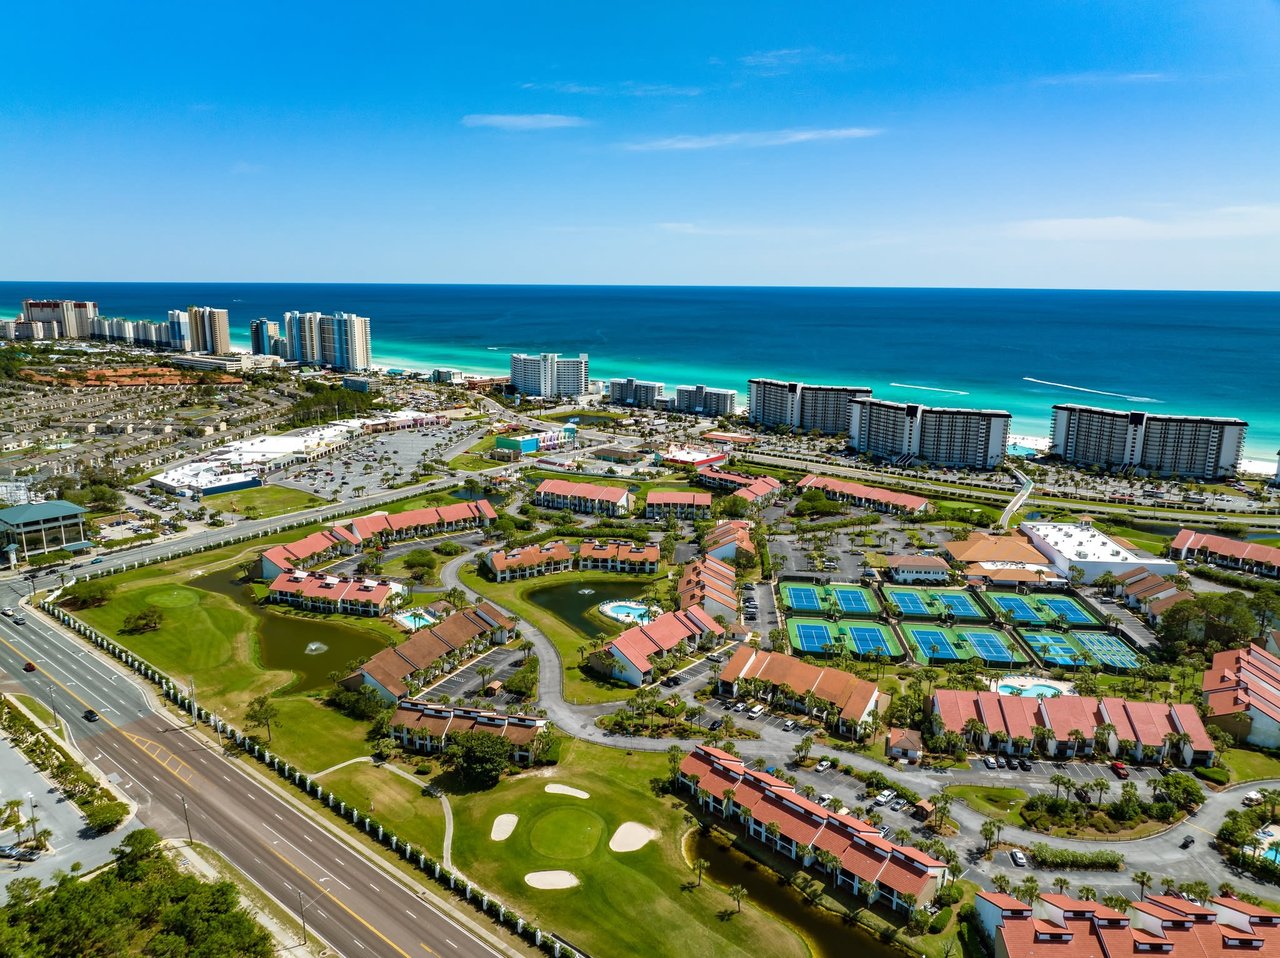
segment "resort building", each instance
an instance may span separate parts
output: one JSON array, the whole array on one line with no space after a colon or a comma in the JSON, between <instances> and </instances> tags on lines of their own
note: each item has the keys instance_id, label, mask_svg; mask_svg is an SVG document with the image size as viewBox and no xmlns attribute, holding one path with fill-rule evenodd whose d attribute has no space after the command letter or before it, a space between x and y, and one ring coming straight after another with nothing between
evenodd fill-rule
<instances>
[{"instance_id":1,"label":"resort building","mask_svg":"<svg viewBox=\"0 0 1280 958\"><path fill-rule=\"evenodd\" d=\"M1208 721L1230 733L1237 739L1261 748L1280 748L1280 658L1257 646L1250 645L1240 649L1227 650L1215 654L1211 666L1204 674L1202 688L1209 715Z\"/></svg>"},{"instance_id":2,"label":"resort building","mask_svg":"<svg viewBox=\"0 0 1280 958\"><path fill-rule=\"evenodd\" d=\"M1212 480L1237 474L1248 424L1239 419L1164 415L1135 411L1127 412L1073 404L1058 404L1053 407L1050 453L1070 463L1113 470L1134 469L1138 474Z\"/></svg>"},{"instance_id":3,"label":"resort building","mask_svg":"<svg viewBox=\"0 0 1280 958\"><path fill-rule=\"evenodd\" d=\"M728 457L726 452L692 447L682 447L673 445L657 455L657 461L683 467L696 469L710 467L726 461Z\"/></svg>"},{"instance_id":4,"label":"resort building","mask_svg":"<svg viewBox=\"0 0 1280 958\"><path fill-rule=\"evenodd\" d=\"M331 315L315 312L292 311L284 315L285 358L290 361L311 365L324 365L343 372L364 372L372 366L370 319L345 312L336 312Z\"/></svg>"},{"instance_id":5,"label":"resort building","mask_svg":"<svg viewBox=\"0 0 1280 958\"><path fill-rule=\"evenodd\" d=\"M928 511L931 507L928 499L919 496L872 487L853 482L827 477L821 477L810 474L797 483L797 490L802 493L811 488L821 490L828 499L852 504L882 512L916 514Z\"/></svg>"},{"instance_id":6,"label":"resort building","mask_svg":"<svg viewBox=\"0 0 1280 958\"><path fill-rule=\"evenodd\" d=\"M554 509L568 509L576 512L614 516L624 515L630 510L631 494L623 488L557 479L546 479L535 490L534 503L540 507Z\"/></svg>"},{"instance_id":7,"label":"resort building","mask_svg":"<svg viewBox=\"0 0 1280 958\"><path fill-rule=\"evenodd\" d=\"M702 541L702 550L705 555L724 561L733 561L740 550L755 556L757 550L751 535L752 524L745 520L722 520L704 535Z\"/></svg>"},{"instance_id":8,"label":"resort building","mask_svg":"<svg viewBox=\"0 0 1280 958\"><path fill-rule=\"evenodd\" d=\"M1131 760L1136 764L1169 762L1188 766L1213 764L1214 746L1194 705L1128 701L1112 697L1060 696L1036 698L963 690L935 689L932 700L932 718L935 735L947 731L965 736L975 747L1016 755L1029 755L1034 747L1038 731L1050 757L1061 759L1093 754L1097 743L1112 757Z\"/></svg>"},{"instance_id":9,"label":"resort building","mask_svg":"<svg viewBox=\"0 0 1280 958\"><path fill-rule=\"evenodd\" d=\"M22 302L22 314L17 324L38 324L48 331L49 335L17 335L16 338L42 339L64 338L69 339L89 338L91 322L99 317L97 302L66 300L35 300L27 299Z\"/></svg>"},{"instance_id":10,"label":"resort building","mask_svg":"<svg viewBox=\"0 0 1280 958\"><path fill-rule=\"evenodd\" d=\"M849 433L850 404L853 400L871 396L871 389L867 387L826 386L759 378L749 379L749 418L752 423L765 428L784 427L832 435Z\"/></svg>"},{"instance_id":11,"label":"resort building","mask_svg":"<svg viewBox=\"0 0 1280 958\"><path fill-rule=\"evenodd\" d=\"M917 404L896 403L867 397L852 400L849 433L849 446L856 451L901 465L919 462L940 466L986 470L994 469L1004 460L1008 443L1011 415L1005 411L931 407Z\"/></svg>"},{"instance_id":12,"label":"resort building","mask_svg":"<svg viewBox=\"0 0 1280 958\"><path fill-rule=\"evenodd\" d=\"M577 443L577 426L571 423L557 429L519 435L499 435L495 441L495 453L507 453L503 457L513 462L526 455L535 455L547 452L555 452L575 448Z\"/></svg>"},{"instance_id":13,"label":"resort building","mask_svg":"<svg viewBox=\"0 0 1280 958\"><path fill-rule=\"evenodd\" d=\"M969 583L976 586L1060 588L1066 584L1066 579L1049 565L1045 556L1038 551L1023 534L1016 532L1006 535L994 535L974 530L964 540L952 540L938 547L943 554L964 565L964 576Z\"/></svg>"},{"instance_id":14,"label":"resort building","mask_svg":"<svg viewBox=\"0 0 1280 958\"><path fill-rule=\"evenodd\" d=\"M573 554L566 542L557 542L531 545L508 551L496 550L489 553L483 558L483 565L498 583L567 571L573 569Z\"/></svg>"},{"instance_id":15,"label":"resort building","mask_svg":"<svg viewBox=\"0 0 1280 958\"><path fill-rule=\"evenodd\" d=\"M19 561L27 561L30 557L60 550L82 553L93 545L87 540L84 522L85 508L62 499L14 506L0 510L0 549L4 550L8 564L12 567Z\"/></svg>"},{"instance_id":16,"label":"resort building","mask_svg":"<svg viewBox=\"0 0 1280 958\"><path fill-rule=\"evenodd\" d=\"M353 691L368 685L386 702L394 704L411 693L410 682L419 685L429 681L454 664L479 653L491 645L501 645L509 640L515 627L514 621L490 603L482 602L475 606L452 613L436 624L418 631L400 644L380 651L340 682L343 687Z\"/></svg>"},{"instance_id":17,"label":"resort building","mask_svg":"<svg viewBox=\"0 0 1280 958\"><path fill-rule=\"evenodd\" d=\"M667 654L679 649L692 650L723 639L727 630L698 605L685 609L665 613L648 623L629 628L591 656L591 662L596 669L636 687L653 680L653 659L665 658Z\"/></svg>"},{"instance_id":18,"label":"resort building","mask_svg":"<svg viewBox=\"0 0 1280 958\"><path fill-rule=\"evenodd\" d=\"M769 849L833 878L836 886L898 911L907 912L930 903L945 881L947 865L912 847L895 845L882 837L874 825L826 808L800 795L794 786L767 773L751 769L743 759L717 748L699 745L682 760L677 778L680 784L706 812L743 823L749 836Z\"/></svg>"},{"instance_id":19,"label":"resort building","mask_svg":"<svg viewBox=\"0 0 1280 958\"><path fill-rule=\"evenodd\" d=\"M740 613L735 570L729 565L715 558L704 557L687 564L677 585L678 606L683 610L697 605L713 618L722 617L728 622L737 621Z\"/></svg>"},{"instance_id":20,"label":"resort building","mask_svg":"<svg viewBox=\"0 0 1280 958\"><path fill-rule=\"evenodd\" d=\"M900 584L947 584L951 575L951 567L945 559L935 556L891 555L886 557L889 574L893 581Z\"/></svg>"},{"instance_id":21,"label":"resort building","mask_svg":"<svg viewBox=\"0 0 1280 958\"><path fill-rule=\"evenodd\" d=\"M283 356L285 352L284 340L279 323L262 318L250 322L250 330L251 350L254 355L278 355Z\"/></svg>"},{"instance_id":22,"label":"resort building","mask_svg":"<svg viewBox=\"0 0 1280 958\"><path fill-rule=\"evenodd\" d=\"M511 745L511 761L525 766L534 759L537 736L547 727L547 719L532 716L514 715L468 707L409 700L400 702L391 718L391 736L403 747L422 754L442 753L448 747L450 736L466 731L480 731L506 739Z\"/></svg>"},{"instance_id":23,"label":"resort building","mask_svg":"<svg viewBox=\"0 0 1280 958\"><path fill-rule=\"evenodd\" d=\"M645 508L645 517L649 519L661 519L673 514L679 519L690 519L709 518L711 513L712 497L710 493L663 491L655 491L647 494Z\"/></svg>"},{"instance_id":24,"label":"resort building","mask_svg":"<svg viewBox=\"0 0 1280 958\"><path fill-rule=\"evenodd\" d=\"M913 764L919 761L923 753L923 746L922 733L915 729L891 727L887 731L885 742L885 756L891 759L904 760Z\"/></svg>"},{"instance_id":25,"label":"resort building","mask_svg":"<svg viewBox=\"0 0 1280 958\"><path fill-rule=\"evenodd\" d=\"M1182 560L1197 560L1217 566L1273 577L1280 576L1280 548L1245 542L1218 535L1182 528L1169 545L1169 555Z\"/></svg>"},{"instance_id":26,"label":"resort building","mask_svg":"<svg viewBox=\"0 0 1280 958\"><path fill-rule=\"evenodd\" d=\"M1083 570L1083 582L1087 584L1106 572L1119 576L1141 567L1158 576L1177 574L1179 570L1173 561L1155 558L1142 558L1134 554L1130 549L1093 527L1091 517L1083 516L1075 523L1037 522L1022 522L1019 529L1035 549L1042 554L1060 575L1070 581L1074 567Z\"/></svg>"},{"instance_id":27,"label":"resort building","mask_svg":"<svg viewBox=\"0 0 1280 958\"><path fill-rule=\"evenodd\" d=\"M654 409L658 407L663 399L665 383L639 380L630 377L625 379L609 379L609 402L636 408Z\"/></svg>"},{"instance_id":28,"label":"resort building","mask_svg":"<svg viewBox=\"0 0 1280 958\"><path fill-rule=\"evenodd\" d=\"M328 575L321 572L292 571L279 574L268 587L268 602L287 604L308 611L377 617L386 614L394 609L408 592L403 585L384 579Z\"/></svg>"},{"instance_id":29,"label":"resort building","mask_svg":"<svg viewBox=\"0 0 1280 958\"><path fill-rule=\"evenodd\" d=\"M1081 958L1149 955L1170 958L1238 958L1243 954L1269 955L1280 951L1280 915L1236 898L1214 897L1201 906L1185 898L1153 894L1132 903L1126 911L1118 911L1093 900L1079 900L1056 894L1042 893L1032 905L998 892L980 890L974 902L978 928L995 958Z\"/></svg>"},{"instance_id":30,"label":"resort building","mask_svg":"<svg viewBox=\"0 0 1280 958\"><path fill-rule=\"evenodd\" d=\"M1118 595L1127 607L1145 609L1149 603L1175 595L1186 595L1179 591L1176 581L1154 573L1143 564L1117 577L1117 585L1110 591L1113 596Z\"/></svg>"},{"instance_id":31,"label":"resort building","mask_svg":"<svg viewBox=\"0 0 1280 958\"><path fill-rule=\"evenodd\" d=\"M229 314L227 309L209 307L191 306L186 310L190 340L190 346L182 350L222 355L231 353ZM171 325L173 320L175 311L171 311L169 315ZM171 342L171 348L181 348Z\"/></svg>"},{"instance_id":32,"label":"resort building","mask_svg":"<svg viewBox=\"0 0 1280 958\"><path fill-rule=\"evenodd\" d=\"M813 714L825 719L832 712L838 717L837 730L848 737L860 737L871 716L882 705L882 696L877 686L843 670L811 665L787 654L757 650L744 644L737 649L718 677L718 693L735 698L741 694L740 683L751 680L763 683L771 689L764 698L805 710L808 696L811 692L817 701Z\"/></svg>"},{"instance_id":33,"label":"resort building","mask_svg":"<svg viewBox=\"0 0 1280 958\"><path fill-rule=\"evenodd\" d=\"M710 467L697 469L697 481L708 488L717 489L732 490L734 495L751 503L765 505L772 501L783 490L783 483L772 476L751 476Z\"/></svg>"},{"instance_id":34,"label":"resort building","mask_svg":"<svg viewBox=\"0 0 1280 958\"><path fill-rule=\"evenodd\" d=\"M730 417L736 415L737 407L737 394L735 390L711 387L699 384L695 386L676 386L675 397L668 402L668 412L717 417Z\"/></svg>"},{"instance_id":35,"label":"resort building","mask_svg":"<svg viewBox=\"0 0 1280 958\"><path fill-rule=\"evenodd\" d=\"M533 355L516 353L510 356L511 388L517 393L524 396L547 398L575 397L589 392L589 363L588 354L584 353L575 358L562 359L558 353L545 353Z\"/></svg>"},{"instance_id":36,"label":"resort building","mask_svg":"<svg viewBox=\"0 0 1280 958\"><path fill-rule=\"evenodd\" d=\"M660 563L660 547L653 543L640 544L627 541L605 541L583 540L578 549L578 569L586 571L606 571L637 575L656 574Z\"/></svg>"}]
</instances>

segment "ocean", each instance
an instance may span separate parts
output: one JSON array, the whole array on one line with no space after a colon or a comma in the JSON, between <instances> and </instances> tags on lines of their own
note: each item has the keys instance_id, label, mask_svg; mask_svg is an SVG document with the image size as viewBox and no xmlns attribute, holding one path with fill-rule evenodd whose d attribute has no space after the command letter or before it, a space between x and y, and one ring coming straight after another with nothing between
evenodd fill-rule
<instances>
[{"instance_id":1,"label":"ocean","mask_svg":"<svg viewBox=\"0 0 1280 958\"><path fill-rule=\"evenodd\" d=\"M386 285L376 284L97 283L0 282L0 316L18 315L22 298L95 299L103 315L162 321L170 309L195 304L230 308L233 344L248 347L248 322L262 316L277 320L288 310L348 311L370 316L375 362L386 367L420 369L451 367L477 373L507 373L509 352L590 353L592 378L631 376L677 385L699 383L737 389L745 399L748 378L757 376L872 387L877 397L936 405L1005 409L1013 415L1013 432L1046 437L1053 403L1076 402L1114 408L1245 418L1250 424L1246 445L1248 458L1273 462L1280 445L1280 405L1272 392L1280 375L1280 293L941 289Z\"/></svg>"}]
</instances>

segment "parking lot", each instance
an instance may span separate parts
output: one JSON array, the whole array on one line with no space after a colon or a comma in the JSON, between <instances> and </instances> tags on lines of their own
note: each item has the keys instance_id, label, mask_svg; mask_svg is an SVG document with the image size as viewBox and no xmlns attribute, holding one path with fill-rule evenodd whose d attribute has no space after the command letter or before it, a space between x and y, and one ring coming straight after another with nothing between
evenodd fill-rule
<instances>
[{"instance_id":1,"label":"parking lot","mask_svg":"<svg viewBox=\"0 0 1280 958\"><path fill-rule=\"evenodd\" d=\"M423 700L438 701L442 695L452 699L479 697L486 685L494 681L504 681L517 671L524 658L524 653L503 647L493 649L425 689L418 697ZM487 705L498 711L520 704L523 700L502 691L486 700ZM482 680L476 671L483 666L494 669L494 673L487 679Z\"/></svg>"}]
</instances>

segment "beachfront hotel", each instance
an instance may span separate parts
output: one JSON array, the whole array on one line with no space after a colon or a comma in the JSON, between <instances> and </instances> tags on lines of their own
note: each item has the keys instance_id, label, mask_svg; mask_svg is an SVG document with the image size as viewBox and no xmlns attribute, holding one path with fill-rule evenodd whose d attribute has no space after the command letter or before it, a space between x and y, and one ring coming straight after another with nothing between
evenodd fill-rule
<instances>
[{"instance_id":1,"label":"beachfront hotel","mask_svg":"<svg viewBox=\"0 0 1280 958\"><path fill-rule=\"evenodd\" d=\"M311 365L324 365L343 372L362 372L372 367L370 324L369 318L343 312L336 312L331 315L315 312L290 311L284 315L285 358L290 361Z\"/></svg>"},{"instance_id":2,"label":"beachfront hotel","mask_svg":"<svg viewBox=\"0 0 1280 958\"><path fill-rule=\"evenodd\" d=\"M636 408L657 408L662 403L665 384L660 382L638 380L633 377L623 379L610 379L609 384L609 402Z\"/></svg>"},{"instance_id":3,"label":"beachfront hotel","mask_svg":"<svg viewBox=\"0 0 1280 958\"><path fill-rule=\"evenodd\" d=\"M916 461L940 466L988 470L996 468L1004 458L1008 444L1011 415L1006 411L932 407L916 404L905 404L867 397L853 400L850 405L849 446L856 451L905 466Z\"/></svg>"},{"instance_id":4,"label":"beachfront hotel","mask_svg":"<svg viewBox=\"0 0 1280 958\"><path fill-rule=\"evenodd\" d=\"M787 426L804 431L816 431L823 434L832 435L849 432L850 401L871 396L871 388L865 387L815 385L760 378L749 379L749 418L752 423L765 428Z\"/></svg>"},{"instance_id":5,"label":"beachfront hotel","mask_svg":"<svg viewBox=\"0 0 1280 958\"><path fill-rule=\"evenodd\" d=\"M1118 469L1132 468L1144 475L1212 480L1237 474L1248 423L1238 419L1153 414L1140 411L1127 412L1073 404L1053 405L1050 453L1074 465Z\"/></svg>"},{"instance_id":6,"label":"beachfront hotel","mask_svg":"<svg viewBox=\"0 0 1280 958\"><path fill-rule=\"evenodd\" d=\"M737 394L735 390L710 387L700 384L695 386L677 386L674 398L668 401L668 411L672 412L715 417L726 417L735 415L737 410Z\"/></svg>"},{"instance_id":7,"label":"beachfront hotel","mask_svg":"<svg viewBox=\"0 0 1280 958\"><path fill-rule=\"evenodd\" d=\"M97 302L66 300L28 300L23 301L22 315L19 323L28 324L30 332L34 332L34 323L50 331L50 335L20 335L15 338L47 339L60 338L80 339L89 337L89 323L99 315Z\"/></svg>"},{"instance_id":8,"label":"beachfront hotel","mask_svg":"<svg viewBox=\"0 0 1280 958\"><path fill-rule=\"evenodd\" d=\"M250 330L251 350L254 355L284 355L286 351L284 338L281 333L281 328L278 322L260 318L250 322Z\"/></svg>"},{"instance_id":9,"label":"beachfront hotel","mask_svg":"<svg viewBox=\"0 0 1280 958\"><path fill-rule=\"evenodd\" d=\"M516 353L510 355L511 388L522 396L549 398L574 397L587 393L589 389L589 354L583 353L576 358L563 358L557 353L543 353L536 355Z\"/></svg>"}]
</instances>

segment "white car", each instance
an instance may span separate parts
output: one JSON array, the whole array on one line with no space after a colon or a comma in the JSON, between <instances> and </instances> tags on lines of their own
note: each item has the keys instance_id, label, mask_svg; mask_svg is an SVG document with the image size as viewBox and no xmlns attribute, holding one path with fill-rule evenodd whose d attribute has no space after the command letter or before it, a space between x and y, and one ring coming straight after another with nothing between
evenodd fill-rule
<instances>
[{"instance_id":1,"label":"white car","mask_svg":"<svg viewBox=\"0 0 1280 958\"><path fill-rule=\"evenodd\" d=\"M830 806L834 801L834 796L829 793L824 793L819 796L819 805L826 807Z\"/></svg>"},{"instance_id":2,"label":"white car","mask_svg":"<svg viewBox=\"0 0 1280 958\"><path fill-rule=\"evenodd\" d=\"M890 789L886 789L877 795L873 803L876 806L883 806L896 797L896 792Z\"/></svg>"},{"instance_id":3,"label":"white car","mask_svg":"<svg viewBox=\"0 0 1280 958\"><path fill-rule=\"evenodd\" d=\"M822 773L828 770L832 767L832 763L828 760L825 759L818 762L814 769L815 772Z\"/></svg>"},{"instance_id":4,"label":"white car","mask_svg":"<svg viewBox=\"0 0 1280 958\"><path fill-rule=\"evenodd\" d=\"M1018 867L1026 867L1028 862L1026 857L1022 851L1016 849L1010 852L1010 858L1013 864Z\"/></svg>"},{"instance_id":5,"label":"white car","mask_svg":"<svg viewBox=\"0 0 1280 958\"><path fill-rule=\"evenodd\" d=\"M6 617L12 617L14 614L14 610L10 607L5 607L2 609L0 609L0 614Z\"/></svg>"}]
</instances>

